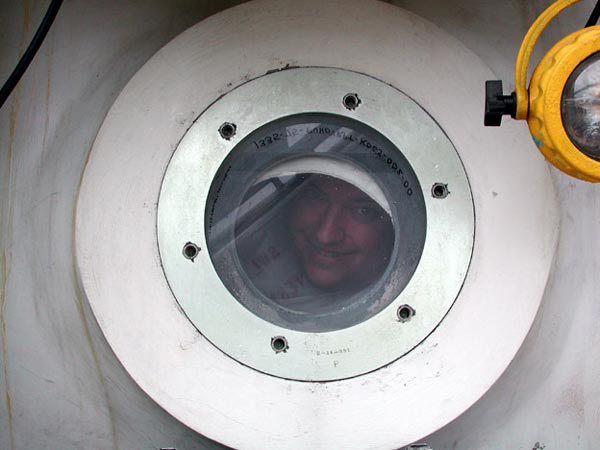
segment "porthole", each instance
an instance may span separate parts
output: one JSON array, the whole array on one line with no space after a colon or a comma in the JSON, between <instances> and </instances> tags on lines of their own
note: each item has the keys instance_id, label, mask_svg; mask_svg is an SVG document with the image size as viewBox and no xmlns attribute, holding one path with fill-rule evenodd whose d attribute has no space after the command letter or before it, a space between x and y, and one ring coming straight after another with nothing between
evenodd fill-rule
<instances>
[{"instance_id":1,"label":"porthole","mask_svg":"<svg viewBox=\"0 0 600 450\"><path fill-rule=\"evenodd\" d=\"M341 16L338 2L265 1L244 3L192 27L158 52L131 79L109 111L93 145L81 183L74 226L76 267L81 291L116 357L144 392L186 426L228 447L332 449L345 442L359 448L387 449L409 446L455 419L484 395L514 358L534 319L553 260L558 226L556 198L545 162L530 151L530 134L520 127L491 131L480 126L482 98L481 81L494 76L477 56L436 26L385 2L350 2ZM425 209L425 239L416 268L396 297L378 312L320 332L318 327L303 330L252 311L230 286L251 290L250 279L227 286L206 236L210 191L246 138L263 127L305 118L316 124L332 119L379 133L404 157L417 179ZM335 178L354 186L390 212L394 234L393 253L405 242L394 220L394 202L407 191L390 190L382 174L354 159L342 158L348 170L315 173L310 156L320 157L319 170L325 172L323 161L342 161L334 155L306 154L296 160L294 173ZM230 204L233 211L263 185L282 178L293 161L272 159L272 165L257 166ZM377 283L393 271L394 253ZM357 42L357 23L370 27Z\"/></svg>"},{"instance_id":2,"label":"porthole","mask_svg":"<svg viewBox=\"0 0 600 450\"><path fill-rule=\"evenodd\" d=\"M349 327L374 316L390 304L406 286L418 264L425 241L426 219L425 204L419 183L407 160L390 141L370 127L347 117L321 113L297 115L280 119L258 128L237 145L221 166L211 187L205 217L208 249L219 276L232 295L254 314L278 326L308 332L325 332Z\"/></svg>"},{"instance_id":3,"label":"porthole","mask_svg":"<svg viewBox=\"0 0 600 450\"><path fill-rule=\"evenodd\" d=\"M179 145L165 174L158 207L159 246L165 275L180 306L199 332L230 357L259 371L286 378L324 381L360 375L396 360L420 343L443 319L454 302L467 273L474 237L472 200L466 175L453 145L435 121L421 107L403 93L370 77L352 72L320 68L303 68L267 75L230 92L201 115ZM360 108L348 110L341 101L345 84L362 98ZM208 251L198 253L192 265L181 254L180 247L191 241ZM397 319L400 305L409 305L420 312L409 320ZM272 336L286 336L286 352L273 352ZM313 86L310 98L293 96L293 86ZM222 137L222 123L235 123L236 133L225 141ZM432 196L432 186L444 186L448 195ZM254 101L260 95L276 98L271 104ZM251 105L251 114L239 114L240 105Z\"/></svg>"}]
</instances>

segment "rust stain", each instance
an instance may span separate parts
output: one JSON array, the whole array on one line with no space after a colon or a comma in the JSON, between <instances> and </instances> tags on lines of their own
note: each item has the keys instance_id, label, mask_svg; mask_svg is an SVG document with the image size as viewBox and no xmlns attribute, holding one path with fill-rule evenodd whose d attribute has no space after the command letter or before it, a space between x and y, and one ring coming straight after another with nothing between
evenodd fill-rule
<instances>
[{"instance_id":1,"label":"rust stain","mask_svg":"<svg viewBox=\"0 0 600 450\"><path fill-rule=\"evenodd\" d=\"M14 449L14 426L8 369L7 336L5 316L6 302L6 291L8 276L6 249L3 249L0 261L0 332L2 337L1 342L2 369L4 384L6 412L7 416L9 440L10 449ZM9 194L11 182L11 175L12 155L16 124L16 119L18 104L17 95L18 87L17 87L10 105L9 114L9 140L6 158L6 175L2 178L5 180L2 189L7 199L1 206L5 211L8 210L8 216L12 218L12 203L9 198ZM6 230L6 224L2 222L2 231Z\"/></svg>"},{"instance_id":2,"label":"rust stain","mask_svg":"<svg viewBox=\"0 0 600 450\"><path fill-rule=\"evenodd\" d=\"M29 6L27 1L23 1L22 3L23 11L23 23L24 31L28 30L31 23L31 16Z\"/></svg>"},{"instance_id":3,"label":"rust stain","mask_svg":"<svg viewBox=\"0 0 600 450\"><path fill-rule=\"evenodd\" d=\"M81 318L86 338L89 344L92 356L104 393L106 401L109 421L113 446L115 450L119 449L114 413L109 396L105 378L101 368L98 355L94 346L86 317L83 308L83 303L78 293L76 296L76 304L78 312Z\"/></svg>"},{"instance_id":4,"label":"rust stain","mask_svg":"<svg viewBox=\"0 0 600 450\"><path fill-rule=\"evenodd\" d=\"M5 315L6 301L6 291L7 281L9 273L7 265L6 249L3 250L0 260L0 329L2 336L2 367L4 383L5 397L8 425L10 449L14 449L14 422L13 418L8 369L7 338ZM11 172L13 148L16 126L16 120L19 103L18 102L18 94L20 89L18 85L15 90L10 104L9 115L9 139L6 157L6 173L3 177L4 181L4 185L2 189L6 196L7 200L1 205L4 210L8 210L7 217L12 217L12 211L13 205L10 199L10 188L12 179ZM6 224L2 224L4 231L7 229Z\"/></svg>"},{"instance_id":5,"label":"rust stain","mask_svg":"<svg viewBox=\"0 0 600 450\"><path fill-rule=\"evenodd\" d=\"M51 54L50 45L47 45L47 81L46 85L45 106L45 116L43 137L42 144L42 150L46 149L46 144L49 125L49 104L50 96L51 74L51 60L52 56Z\"/></svg>"},{"instance_id":6,"label":"rust stain","mask_svg":"<svg viewBox=\"0 0 600 450\"><path fill-rule=\"evenodd\" d=\"M14 450L15 446L14 427L14 421L12 403L10 392L10 384L8 368L7 335L5 315L7 298L6 291L9 276L10 272L7 255L6 248L3 248L0 260L0 331L2 338L1 346L2 368L4 382L5 400L7 415L10 449ZM19 101L20 85L17 85L12 95L9 111L9 136L8 147L6 157L6 174L2 177L5 181L2 187L3 197L7 199L0 207L9 213L5 216L6 222L0 223L5 240L6 238L6 231L12 217L12 213L13 203L10 199L10 189L12 178L12 171L13 147L15 138L17 119L17 114L19 107ZM30 12L27 2L22 2L23 10L23 25L19 47L19 58L23 55L31 19Z\"/></svg>"},{"instance_id":7,"label":"rust stain","mask_svg":"<svg viewBox=\"0 0 600 450\"><path fill-rule=\"evenodd\" d=\"M76 286L75 301L77 310L83 326L86 339L88 342L99 379L102 386L107 407L108 415L113 446L115 450L119 450L119 446L114 413L111 403L106 381L93 341L85 311L81 288L78 281L76 281ZM76 196L75 206L72 211L72 233L71 237L72 255L73 259L71 264L74 280L80 280L77 271L77 262L75 252L75 241L76 217L79 195ZM78 183L77 194L80 190L83 176ZM90 149L87 158L89 159L91 151ZM87 159L85 166L87 166Z\"/></svg>"},{"instance_id":8,"label":"rust stain","mask_svg":"<svg viewBox=\"0 0 600 450\"><path fill-rule=\"evenodd\" d=\"M10 105L9 116L9 140L7 160L9 166L12 158L12 149L14 141L15 132L16 126L16 119L18 104L18 96L19 86L14 91L12 100Z\"/></svg>"},{"instance_id":9,"label":"rust stain","mask_svg":"<svg viewBox=\"0 0 600 450\"><path fill-rule=\"evenodd\" d=\"M576 418L580 422L584 421L585 409L585 399L582 390L582 382L577 377L573 377L566 386L558 398L554 410L557 415L570 414Z\"/></svg>"},{"instance_id":10,"label":"rust stain","mask_svg":"<svg viewBox=\"0 0 600 450\"><path fill-rule=\"evenodd\" d=\"M31 22L31 18L30 9L27 1L23 1L22 3L23 19L23 23L21 36L19 46L19 59L21 58L25 50L26 43L28 37L32 38L34 36L28 36L28 32L30 27Z\"/></svg>"},{"instance_id":11,"label":"rust stain","mask_svg":"<svg viewBox=\"0 0 600 450\"><path fill-rule=\"evenodd\" d=\"M0 332L2 336L2 346L1 351L2 355L2 369L4 384L6 412L7 416L9 440L10 449L14 449L14 423L10 390L10 383L8 369L7 336L5 316L6 302L6 291L8 276L6 249L3 249L0 261ZM12 203L10 200L10 189L12 178L11 171L14 141L15 137L17 113L19 105L18 101L20 86L17 85L12 95L9 111L9 137L6 158L6 173L3 177L4 182L2 188L3 196L7 199L1 206L4 211L8 211L7 217L12 217ZM21 40L22 40L20 54L22 54L22 48L24 40L25 31L24 29ZM7 222L1 224L3 233L7 228ZM4 239L6 239L6 234L4 233Z\"/></svg>"},{"instance_id":12,"label":"rust stain","mask_svg":"<svg viewBox=\"0 0 600 450\"><path fill-rule=\"evenodd\" d=\"M21 83L18 83L13 91L10 105L9 116L9 140L7 160L9 164L6 166L10 166L10 162L12 158L12 149L14 140L16 125L16 117L19 104L18 100L19 96ZM23 25L19 45L19 59L21 58L25 50L26 40L30 23L30 14L27 2L22 2L23 12Z\"/></svg>"},{"instance_id":13,"label":"rust stain","mask_svg":"<svg viewBox=\"0 0 600 450\"><path fill-rule=\"evenodd\" d=\"M10 392L9 385L9 378L7 364L8 363L6 342L7 338L5 316L6 294L6 288L8 276L8 272L6 260L6 253L4 250L0 259L0 284L0 328L2 335L2 367L4 379L5 399L8 423L10 448L14 450L14 441L13 418Z\"/></svg>"}]
</instances>

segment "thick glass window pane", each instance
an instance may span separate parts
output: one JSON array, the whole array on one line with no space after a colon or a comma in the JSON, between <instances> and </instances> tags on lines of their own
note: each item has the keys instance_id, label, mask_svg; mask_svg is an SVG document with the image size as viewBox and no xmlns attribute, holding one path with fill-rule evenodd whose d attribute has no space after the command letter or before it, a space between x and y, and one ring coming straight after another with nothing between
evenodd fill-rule
<instances>
[{"instance_id":1,"label":"thick glass window pane","mask_svg":"<svg viewBox=\"0 0 600 450\"><path fill-rule=\"evenodd\" d=\"M378 202L358 187L338 178L321 174L301 173L293 176L270 178L252 187L244 204L259 203L263 193L271 191L275 194L267 205L245 214L239 221L236 230L235 241L242 266L249 280L262 294L285 308L316 314L336 308L338 297L350 297L367 288L380 278L389 262L394 242L394 231L390 215Z\"/></svg>"},{"instance_id":2,"label":"thick glass window pane","mask_svg":"<svg viewBox=\"0 0 600 450\"><path fill-rule=\"evenodd\" d=\"M353 120L325 114L307 114L279 120L260 128L239 144L225 161L211 187L206 218L209 251L218 274L231 293L247 308L263 319L284 327L306 331L328 331L347 327L362 322L385 308L405 287L417 266L424 243L426 219L424 202L418 181L408 163L399 150L373 129Z\"/></svg>"}]
</instances>

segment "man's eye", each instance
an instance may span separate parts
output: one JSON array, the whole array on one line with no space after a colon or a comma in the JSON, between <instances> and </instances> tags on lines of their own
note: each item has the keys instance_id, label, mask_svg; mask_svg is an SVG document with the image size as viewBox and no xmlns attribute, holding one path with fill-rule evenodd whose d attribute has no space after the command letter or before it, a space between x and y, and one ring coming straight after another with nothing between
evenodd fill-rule
<instances>
[{"instance_id":1,"label":"man's eye","mask_svg":"<svg viewBox=\"0 0 600 450\"><path fill-rule=\"evenodd\" d=\"M361 207L356 207L352 209L352 215L358 220L362 222L370 222L376 220L378 216L378 212L375 208L366 206L359 206Z\"/></svg>"}]
</instances>

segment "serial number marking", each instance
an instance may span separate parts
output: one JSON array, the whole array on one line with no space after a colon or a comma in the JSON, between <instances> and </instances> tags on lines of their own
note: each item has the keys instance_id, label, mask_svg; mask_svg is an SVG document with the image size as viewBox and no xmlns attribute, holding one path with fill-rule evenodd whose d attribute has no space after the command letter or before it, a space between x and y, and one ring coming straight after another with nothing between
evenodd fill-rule
<instances>
[{"instance_id":1,"label":"serial number marking","mask_svg":"<svg viewBox=\"0 0 600 450\"><path fill-rule=\"evenodd\" d=\"M331 356L345 353L349 353L351 352L350 348L342 348L344 349L332 350L328 350L324 351L318 350L316 352L316 356Z\"/></svg>"},{"instance_id":2,"label":"serial number marking","mask_svg":"<svg viewBox=\"0 0 600 450\"><path fill-rule=\"evenodd\" d=\"M303 128L291 127L285 130L285 132L275 132L265 136L263 138L253 141L254 146L258 149L269 146L270 145L285 138L296 137L300 137L312 134L318 134L331 136L335 136L341 139L354 142L359 141L353 134L349 134L342 130L335 130L328 127L307 127Z\"/></svg>"},{"instance_id":3,"label":"serial number marking","mask_svg":"<svg viewBox=\"0 0 600 450\"><path fill-rule=\"evenodd\" d=\"M406 190L406 194L409 196L413 196L413 190L410 186L410 182L405 179L404 172L393 158L385 154L382 149L377 146L373 144L365 138L360 138L359 145L366 148L367 150L371 150L372 154L378 158L385 161L388 167L396 173L403 180L403 186Z\"/></svg>"},{"instance_id":4,"label":"serial number marking","mask_svg":"<svg viewBox=\"0 0 600 450\"><path fill-rule=\"evenodd\" d=\"M388 155L379 147L371 143L368 139L356 136L343 130L336 130L329 127L320 127L306 127L302 128L296 127L290 127L285 129L285 131L275 132L265 136L260 139L253 141L254 146L258 149L267 147L285 138L298 137L314 134L333 136L346 141L355 142L366 151L370 151L371 155L381 160L403 180L403 186L406 190L406 195L413 196L413 190L410 183L405 177L404 171L392 156Z\"/></svg>"},{"instance_id":5,"label":"serial number marking","mask_svg":"<svg viewBox=\"0 0 600 450\"><path fill-rule=\"evenodd\" d=\"M253 142L253 143L257 149L268 146L284 138L287 138L299 136L307 134L305 131L303 134L301 129L295 128L288 128L283 132L276 132L266 136Z\"/></svg>"}]
</instances>

